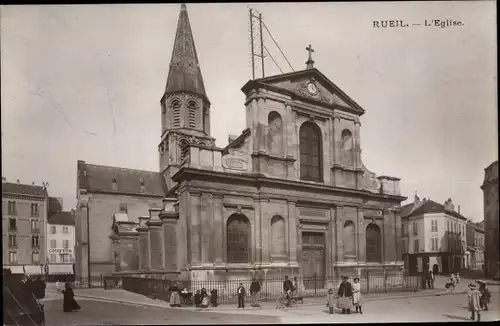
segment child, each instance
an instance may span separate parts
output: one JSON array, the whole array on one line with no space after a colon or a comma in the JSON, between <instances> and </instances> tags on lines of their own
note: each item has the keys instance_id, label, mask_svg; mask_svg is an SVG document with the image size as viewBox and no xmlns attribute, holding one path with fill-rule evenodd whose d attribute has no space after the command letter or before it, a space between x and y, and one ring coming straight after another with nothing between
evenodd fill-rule
<instances>
[{"instance_id":1,"label":"child","mask_svg":"<svg viewBox=\"0 0 500 326\"><path fill-rule=\"evenodd\" d=\"M477 281L478 284L479 282L479 292L481 293L480 304L480 308L484 310L484 311L488 311L488 304L490 303L491 295L489 291L486 287L486 284L482 281Z\"/></svg>"},{"instance_id":2,"label":"child","mask_svg":"<svg viewBox=\"0 0 500 326\"><path fill-rule=\"evenodd\" d=\"M468 293L468 302L469 310L471 311L471 315L470 319L474 321L475 319L475 313L477 313L477 321L480 321L480 310L481 312L480 301L481 293L477 289L476 285L471 283L472 284L469 284L470 291Z\"/></svg>"},{"instance_id":3,"label":"child","mask_svg":"<svg viewBox=\"0 0 500 326\"><path fill-rule=\"evenodd\" d=\"M56 288L57 292L60 292L61 290L60 286L60 282L58 280L56 283Z\"/></svg>"},{"instance_id":4,"label":"child","mask_svg":"<svg viewBox=\"0 0 500 326\"><path fill-rule=\"evenodd\" d=\"M361 287L359 281L360 281L359 277L356 277L353 279L354 283L352 284L353 298L353 304L355 307L356 308L356 312L358 312L361 314L363 314L362 310L361 297L361 293L360 291Z\"/></svg>"},{"instance_id":5,"label":"child","mask_svg":"<svg viewBox=\"0 0 500 326\"><path fill-rule=\"evenodd\" d=\"M202 288L201 293L201 307L204 308L208 308L209 303L209 299L208 294L205 288Z\"/></svg>"},{"instance_id":6,"label":"child","mask_svg":"<svg viewBox=\"0 0 500 326\"><path fill-rule=\"evenodd\" d=\"M240 283L238 289L237 288L238 304L238 308L244 308L245 303L244 302L246 291L243 285L243 283Z\"/></svg>"},{"instance_id":7,"label":"child","mask_svg":"<svg viewBox=\"0 0 500 326\"><path fill-rule=\"evenodd\" d=\"M194 296L194 301L195 307L200 308L201 306L201 300L202 302L201 294L200 290L197 290L195 295Z\"/></svg>"},{"instance_id":8,"label":"child","mask_svg":"<svg viewBox=\"0 0 500 326\"><path fill-rule=\"evenodd\" d=\"M329 289L327 294L326 297L326 307L330 308L329 309L329 314L334 314L335 298L335 297L334 293L332 289Z\"/></svg>"}]
</instances>

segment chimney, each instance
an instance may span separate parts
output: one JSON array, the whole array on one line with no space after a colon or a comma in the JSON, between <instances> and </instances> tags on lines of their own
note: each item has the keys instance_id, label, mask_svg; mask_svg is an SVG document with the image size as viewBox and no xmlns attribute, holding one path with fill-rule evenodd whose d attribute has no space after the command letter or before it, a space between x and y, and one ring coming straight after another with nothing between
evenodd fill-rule
<instances>
[{"instance_id":1,"label":"chimney","mask_svg":"<svg viewBox=\"0 0 500 326\"><path fill-rule=\"evenodd\" d=\"M20 184L20 180L18 178L16 181L18 185Z\"/></svg>"},{"instance_id":2,"label":"chimney","mask_svg":"<svg viewBox=\"0 0 500 326\"><path fill-rule=\"evenodd\" d=\"M414 207L418 206L420 203L420 199L418 195L417 196L417 191L415 191L414 200Z\"/></svg>"},{"instance_id":3,"label":"chimney","mask_svg":"<svg viewBox=\"0 0 500 326\"><path fill-rule=\"evenodd\" d=\"M460 215L460 205L458 205L458 212Z\"/></svg>"}]
</instances>

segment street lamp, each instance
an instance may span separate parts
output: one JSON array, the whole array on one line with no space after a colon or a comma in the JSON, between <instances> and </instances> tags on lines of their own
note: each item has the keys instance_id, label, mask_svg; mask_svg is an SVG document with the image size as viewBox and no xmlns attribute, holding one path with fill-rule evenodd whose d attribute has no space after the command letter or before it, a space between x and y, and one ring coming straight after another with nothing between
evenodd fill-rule
<instances>
[{"instance_id":1,"label":"street lamp","mask_svg":"<svg viewBox=\"0 0 500 326\"><path fill-rule=\"evenodd\" d=\"M87 263L88 281L88 285L90 289L91 287L91 281L90 252L90 225L89 212L89 208L88 203L81 203L79 208L86 208L87 228Z\"/></svg>"}]
</instances>

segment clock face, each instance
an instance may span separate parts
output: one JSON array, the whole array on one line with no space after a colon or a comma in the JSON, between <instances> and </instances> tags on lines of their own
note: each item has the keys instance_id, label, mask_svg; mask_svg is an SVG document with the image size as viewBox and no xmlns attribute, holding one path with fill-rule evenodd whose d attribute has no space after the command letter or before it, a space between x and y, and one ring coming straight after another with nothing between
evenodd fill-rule
<instances>
[{"instance_id":1,"label":"clock face","mask_svg":"<svg viewBox=\"0 0 500 326\"><path fill-rule=\"evenodd\" d=\"M316 85L314 83L310 82L307 86L308 92L312 95L316 95L318 91Z\"/></svg>"}]
</instances>

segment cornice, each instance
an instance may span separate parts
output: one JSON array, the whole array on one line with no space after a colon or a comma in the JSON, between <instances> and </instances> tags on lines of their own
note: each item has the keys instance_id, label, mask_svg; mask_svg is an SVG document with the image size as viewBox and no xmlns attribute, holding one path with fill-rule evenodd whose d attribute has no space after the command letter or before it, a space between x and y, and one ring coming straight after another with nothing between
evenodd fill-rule
<instances>
[{"instance_id":1,"label":"cornice","mask_svg":"<svg viewBox=\"0 0 500 326\"><path fill-rule=\"evenodd\" d=\"M29 200L44 201L49 197L33 195L23 194L19 194L6 192L2 192L2 197L5 198L14 199Z\"/></svg>"}]
</instances>

